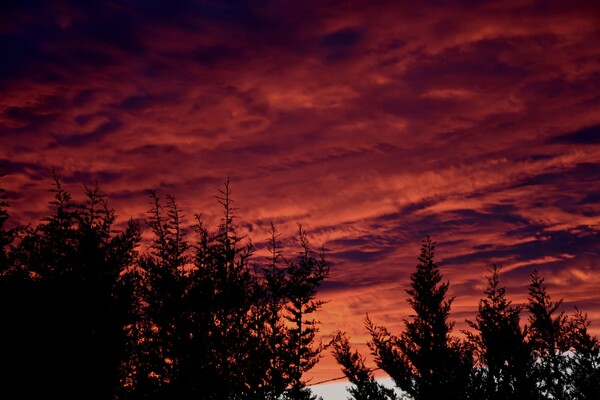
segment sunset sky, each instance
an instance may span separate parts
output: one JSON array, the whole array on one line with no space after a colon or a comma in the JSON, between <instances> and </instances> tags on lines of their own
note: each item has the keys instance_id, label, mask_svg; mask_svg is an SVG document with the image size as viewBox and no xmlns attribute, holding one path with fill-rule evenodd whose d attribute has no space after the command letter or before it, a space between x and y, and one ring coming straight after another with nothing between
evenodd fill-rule
<instances>
[{"instance_id":1,"label":"sunset sky","mask_svg":"<svg viewBox=\"0 0 600 400\"><path fill-rule=\"evenodd\" d=\"M250 235L260 253L272 221L287 239L301 222L315 247L323 245L332 264L330 278L319 295L328 302L319 313L325 336L337 329L345 330L365 354L364 315L398 332L408 313L405 291L425 234L438 241L437 261L455 299L452 310L456 335L474 315L491 263L503 264L501 279L514 303L525 302L529 273L536 267L546 279L551 297L565 300L563 310L570 312L576 304L592 318L594 333L600 335L600 7L597 1L365 1L3 1L0 10L0 163L11 206L11 224L35 223L48 209L53 168L75 197L81 196L83 185L98 181L123 224L130 217L142 220L148 207L148 189L175 196L187 216L201 212L213 227L221 217L214 197L229 176L242 233ZM316 382L342 375L328 352L311 374Z\"/></svg>"}]
</instances>

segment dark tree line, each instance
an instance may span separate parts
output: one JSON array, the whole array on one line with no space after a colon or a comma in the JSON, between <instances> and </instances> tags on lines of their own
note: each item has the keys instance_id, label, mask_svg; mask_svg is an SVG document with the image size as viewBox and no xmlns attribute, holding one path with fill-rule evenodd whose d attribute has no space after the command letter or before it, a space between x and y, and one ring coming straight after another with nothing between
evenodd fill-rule
<instances>
[{"instance_id":1,"label":"dark tree line","mask_svg":"<svg viewBox=\"0 0 600 400\"><path fill-rule=\"evenodd\" d=\"M344 333L338 332L331 343L316 343L319 322L313 316L323 303L317 299L317 291L330 272L323 251L313 253L306 232L298 225L296 253L287 256L275 227L271 225L267 261L256 262L253 244L236 232L236 215L228 180L216 198L223 210L220 224L213 230L205 226L201 215L194 215L193 232L174 198L151 192L149 209L144 222L130 221L122 231L115 228L116 215L97 185L85 188L85 201L76 203L55 176L51 214L35 226L7 229L9 207L4 190L0 189L0 397L8 399L50 398L71 399L262 399L277 400L316 399L303 377L317 362L328 346L351 384L349 393L355 400L416 399L600 399L600 343L587 331L591 321L577 309L571 316L559 311L561 301L552 301L538 272L532 272L527 304L513 305L500 282L500 266L492 266L477 314L462 339L452 334L454 323L449 320L453 299L434 259L435 243L426 237L407 294L412 313L404 320L404 329L396 334L367 317L364 324L372 339L367 343L378 368L386 371L401 394L381 385ZM143 227L151 234L149 248L140 252Z\"/></svg>"},{"instance_id":2,"label":"dark tree line","mask_svg":"<svg viewBox=\"0 0 600 400\"><path fill-rule=\"evenodd\" d=\"M253 263L253 244L236 233L234 208L228 181L218 197L224 213L220 225L213 231L204 226L201 215L196 216L195 233L189 234L184 227L184 218L174 198L168 196L164 203L154 191L145 223L153 235L149 251L138 252L142 229L137 221L130 221L123 231L114 230L115 214L97 186L85 189L86 202L74 202L59 180L55 178L51 214L35 227L7 229L8 205L4 191L0 192L0 355L4 369L0 375L0 397L6 399L192 399L315 399L302 376L315 365L326 345L314 342L319 325L313 316L323 303L316 298L318 288L330 271L322 252L314 254L302 226L297 231L298 254L285 256L274 227L271 232L270 261L263 264Z\"/></svg>"},{"instance_id":3,"label":"dark tree line","mask_svg":"<svg viewBox=\"0 0 600 400\"><path fill-rule=\"evenodd\" d=\"M465 331L463 340L451 335L453 323L448 321L452 298L447 298L449 282L443 282L439 267L434 261L435 244L428 236L423 242L416 271L412 273L408 302L414 312L404 322L404 330L398 334L391 333L383 326L375 325L367 316L365 325L371 337L368 345L376 364L390 376L402 396L418 400L481 400L519 399L600 400L600 342L587 331L590 323L586 315L577 309L571 316L558 311L561 301L553 302L538 272L533 270L530 278L528 303L514 306L506 297L506 290L500 283L501 267L493 265L487 280L487 284L474 321L466 321L473 331ZM376 400L395 399L399 396L374 380L373 370L365 366L364 358L351 349L348 338L340 332L333 348L333 354L352 385L349 391L354 400ZM521 311L526 311L529 315L526 323L521 323Z\"/></svg>"}]
</instances>

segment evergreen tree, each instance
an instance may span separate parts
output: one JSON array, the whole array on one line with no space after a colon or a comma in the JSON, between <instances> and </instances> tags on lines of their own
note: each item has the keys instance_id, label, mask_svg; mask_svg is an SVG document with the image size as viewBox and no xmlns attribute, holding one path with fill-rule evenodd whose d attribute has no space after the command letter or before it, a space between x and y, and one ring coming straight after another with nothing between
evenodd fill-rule
<instances>
[{"instance_id":1,"label":"evergreen tree","mask_svg":"<svg viewBox=\"0 0 600 400\"><path fill-rule=\"evenodd\" d=\"M298 230L303 253L297 260L289 261L283 257L274 227L272 227L270 249L272 257L269 265L249 268L254 246L236 233L234 208L228 179L216 200L223 206L223 218L214 234L204 226L201 215L197 215L196 233L198 237L192 249L184 239L180 213L174 199L169 198L164 210L154 193L148 222L155 237L150 253L139 258L139 273L131 273L131 281L137 284L139 297L137 310L138 320L129 326L130 343L128 356L123 369L123 397L160 399L165 398L244 399L293 397L299 394L311 394L301 380L302 373L314 366L324 346L313 346L317 321L306 318L323 304L314 300L318 286L327 275L328 267L324 260L312 257L304 231Z\"/></svg>"},{"instance_id":2,"label":"evergreen tree","mask_svg":"<svg viewBox=\"0 0 600 400\"><path fill-rule=\"evenodd\" d=\"M4 188L0 185L0 274L6 273L10 266L8 258L9 246L14 240L18 232L21 228L6 229L5 224L9 217L8 208L10 206L7 200L7 196ZM0 180L6 175L0 173Z\"/></svg>"},{"instance_id":3,"label":"evergreen tree","mask_svg":"<svg viewBox=\"0 0 600 400\"><path fill-rule=\"evenodd\" d=\"M569 320L567 329L569 337L568 339L572 347L572 355L568 358L567 369L569 372L569 394L573 399L582 400L591 400L598 399L600 392L600 343L597 338L591 335L588 330L591 323L586 315L577 309Z\"/></svg>"},{"instance_id":4,"label":"evergreen tree","mask_svg":"<svg viewBox=\"0 0 600 400\"><path fill-rule=\"evenodd\" d=\"M318 258L314 257L310 248L308 239L301 225L298 224L297 241L301 248L301 252L296 260L288 262L286 270L287 280L286 285L288 301L285 307L287 313L285 317L291 324L287 341L288 348L291 353L291 361L288 367L290 376L290 386L284 397L291 400L316 399L302 379L302 375L313 367L318 361L323 350L329 345L321 343L314 347L314 341L318 328L319 322L311 317L325 302L316 299L317 290L321 283L329 274L329 264L325 259L323 250Z\"/></svg>"},{"instance_id":5,"label":"evergreen tree","mask_svg":"<svg viewBox=\"0 0 600 400\"><path fill-rule=\"evenodd\" d=\"M216 200L223 206L223 217L216 233L211 235L203 226L200 217L197 228L200 237L196 245L194 260L194 268L191 273L190 294L192 301L193 328L191 346L196 349L194 356L188 359L188 372L198 371L188 380L197 386L192 392L211 399L247 398L249 392L257 391L257 376L263 371L253 369L252 365L261 350L253 324L254 317L253 312L256 299L256 279L251 273L249 261L253 253L253 247L250 241L242 245L243 238L237 235L234 222L236 210L233 206L228 179ZM209 384L198 386L201 381Z\"/></svg>"},{"instance_id":6,"label":"evergreen tree","mask_svg":"<svg viewBox=\"0 0 600 400\"><path fill-rule=\"evenodd\" d=\"M263 365L267 372L265 382L263 386L263 398L271 400L279 399L291 382L290 372L288 367L291 363L293 357L288 340L290 333L284 317L285 307L289 297L287 292L288 282L285 265L289 263L283 255L283 249L279 241L279 234L271 222L270 238L267 246L270 256L268 264L261 268L262 277L260 281L261 296L260 308L262 312L256 313L263 316L264 332L262 338L264 342L264 361Z\"/></svg>"},{"instance_id":7,"label":"evergreen tree","mask_svg":"<svg viewBox=\"0 0 600 400\"><path fill-rule=\"evenodd\" d=\"M348 390L354 400L395 400L398 398L393 390L385 387L377 382L374 377L373 370L365 365L365 359L356 351L351 350L349 339L342 333L338 331L332 343L333 347L332 353L338 364L342 365L342 371L352 385Z\"/></svg>"},{"instance_id":8,"label":"evergreen tree","mask_svg":"<svg viewBox=\"0 0 600 400\"><path fill-rule=\"evenodd\" d=\"M13 253L13 269L23 271L21 283L23 291L11 300L27 317L17 316L17 320L7 321L8 329L15 329L20 336L17 340L25 350L21 355L27 364L27 373L21 378L9 384L19 384L20 398L34 398L42 394L46 397L103 399L113 397L119 385L119 368L125 345L123 329L127 322L131 294L120 277L135 256L135 249L139 240L139 228L131 221L125 231L115 233L113 226L115 215L97 186L86 189L86 202L81 204L73 202L70 195L55 176L54 199L51 203L56 211L35 229L27 229ZM23 384L24 377L37 384Z\"/></svg>"},{"instance_id":9,"label":"evergreen tree","mask_svg":"<svg viewBox=\"0 0 600 400\"><path fill-rule=\"evenodd\" d=\"M147 212L148 217L146 221L154 236L149 252L138 258L138 269L131 271L129 278L136 289L137 297L134 312L137 318L127 329L130 340L129 354L124 366L123 382L129 390L129 396L156 398L170 398L180 361L179 346L186 318L183 300L186 288L186 273L185 268L188 261L187 251L189 247L182 228L180 211L173 196L167 196L167 204L163 207L156 192L151 191L151 208Z\"/></svg>"},{"instance_id":10,"label":"evergreen tree","mask_svg":"<svg viewBox=\"0 0 600 400\"><path fill-rule=\"evenodd\" d=\"M0 396L4 398L15 398L20 396L18 391L25 382L32 377L27 374L31 370L28 364L32 358L31 350L33 346L27 346L27 335L30 331L31 320L28 316L34 303L30 297L31 289L31 280L27 270L16 264L11 249L14 240L20 230L22 232L25 228L7 229L5 225L9 217L8 209L9 205L4 187L0 186L0 349L1 359L4 367L0 373ZM5 175L0 174L0 179Z\"/></svg>"},{"instance_id":11,"label":"evergreen tree","mask_svg":"<svg viewBox=\"0 0 600 400\"><path fill-rule=\"evenodd\" d=\"M483 373L483 383L482 392L476 397L488 399L530 399L535 398L535 385L530 376L530 350L525 340L525 332L520 325L520 315L521 307L512 305L506 298L506 292L505 287L500 286L499 277L501 267L494 265L490 276L487 277L488 285L484 292L486 297L479 302L479 309L475 322L467 321L468 325L475 330L475 333L465 332L468 338L474 347L481 368L479 372Z\"/></svg>"},{"instance_id":12,"label":"evergreen tree","mask_svg":"<svg viewBox=\"0 0 600 400\"><path fill-rule=\"evenodd\" d=\"M567 318L563 312L557 312L562 303L562 299L556 302L552 301L543 284L544 280L535 269L530 275L531 281L528 288L529 294L527 308L530 312L528 332L528 341L532 349L534 370L540 393L543 397L557 399L564 399L568 398L566 381L568 380L565 362L566 358L564 353L570 349L567 333Z\"/></svg>"},{"instance_id":13,"label":"evergreen tree","mask_svg":"<svg viewBox=\"0 0 600 400\"><path fill-rule=\"evenodd\" d=\"M435 244L428 235L423 243L416 271L411 274L411 288L406 291L411 297L407 300L414 311L409 320L405 320L405 329L400 336L393 335L384 327L374 325L368 318L366 324L371 336L369 345L378 366L388 373L399 389L406 392L416 400L451 399L460 399L466 397L465 390L469 382L469 373L471 366L471 355L460 341L450 335L453 324L448 321L452 299L446 300L449 283L441 283L442 276L434 259Z\"/></svg>"}]
</instances>

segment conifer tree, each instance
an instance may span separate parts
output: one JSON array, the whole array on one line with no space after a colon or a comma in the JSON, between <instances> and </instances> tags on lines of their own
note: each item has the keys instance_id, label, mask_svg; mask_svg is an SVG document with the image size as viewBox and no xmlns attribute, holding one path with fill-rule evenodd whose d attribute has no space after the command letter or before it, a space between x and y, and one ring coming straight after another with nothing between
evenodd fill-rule
<instances>
[{"instance_id":1,"label":"conifer tree","mask_svg":"<svg viewBox=\"0 0 600 400\"><path fill-rule=\"evenodd\" d=\"M525 332L520 325L520 315L521 307L512 305L506 298L506 288L500 285L499 278L501 267L493 265L491 275L487 277L488 285L483 293L487 296L480 300L478 313L475 321L467 321L468 325L476 332L465 332L468 338L474 347L484 379L481 398L490 399L532 399L535 394L535 385L530 376L530 350L525 340Z\"/></svg>"},{"instance_id":2,"label":"conifer tree","mask_svg":"<svg viewBox=\"0 0 600 400\"><path fill-rule=\"evenodd\" d=\"M318 361L323 350L329 345L321 343L315 346L314 341L318 328L319 322L311 317L325 302L316 299L317 290L321 283L329 274L329 264L325 259L323 250L318 258L314 257L310 248L307 236L301 225L298 224L297 241L302 249L297 259L289 262L286 269L287 280L286 285L288 300L285 308L287 312L285 317L291 324L287 341L288 348L291 353L291 361L288 367L290 371L290 386L284 397L289 400L316 399L302 379L303 374L314 366Z\"/></svg>"},{"instance_id":3,"label":"conifer tree","mask_svg":"<svg viewBox=\"0 0 600 400\"><path fill-rule=\"evenodd\" d=\"M154 236L149 252L145 253L137 260L139 268L131 272L130 278L137 289L137 298L135 314L137 318L135 322L128 326L128 332L130 339L130 351L124 366L123 381L129 389L129 396L142 393L155 398L170 397L180 363L179 346L180 339L186 317L183 298L186 290L186 274L185 269L188 259L187 251L189 247L182 228L180 210L173 196L168 195L164 208L156 192L150 191L151 207L147 212L148 217L146 221Z\"/></svg>"},{"instance_id":4,"label":"conifer tree","mask_svg":"<svg viewBox=\"0 0 600 400\"><path fill-rule=\"evenodd\" d=\"M217 198L223 209L223 219L214 233L205 228L201 215L196 216L196 241L190 249L183 237L180 214L174 200L170 198L164 210L155 194L148 222L155 236L150 253L141 257L139 262L140 274L131 274L139 289L138 321L129 326L130 342L129 357L124 365L123 398L154 398L254 399L259 398L278 399L285 395L311 393L301 380L302 373L314 366L323 347L313 345L317 322L308 318L322 303L314 300L317 288L328 272L328 267L323 259L317 260L311 254L304 232L300 230L302 254L297 260L289 261L283 257L273 226L272 230L270 266L249 268L254 246L236 233L235 212L228 179Z\"/></svg>"},{"instance_id":5,"label":"conifer tree","mask_svg":"<svg viewBox=\"0 0 600 400\"><path fill-rule=\"evenodd\" d=\"M55 176L53 205L55 212L37 227L28 229L14 251L14 267L24 272L22 298L12 300L19 302L28 317L24 325L22 320L9 322L8 326L20 328L22 345L28 350L22 356L27 359L29 379L36 379L36 385L21 385L20 390L22 398L33 398L42 394L48 397L101 399L113 397L119 385L118 372L125 345L123 327L127 322L131 296L120 277L135 256L135 249L139 240L139 228L131 221L124 231L114 232L115 215L97 186L85 189L86 201L81 204L72 201L70 194Z\"/></svg>"},{"instance_id":6,"label":"conifer tree","mask_svg":"<svg viewBox=\"0 0 600 400\"><path fill-rule=\"evenodd\" d=\"M356 351L351 350L349 339L342 333L338 331L332 343L333 347L332 353L337 362L342 367L342 371L352 385L347 391L352 395L352 400L395 400L398 398L393 390L385 387L376 381L372 369L365 366L365 359Z\"/></svg>"},{"instance_id":7,"label":"conifer tree","mask_svg":"<svg viewBox=\"0 0 600 400\"><path fill-rule=\"evenodd\" d=\"M249 241L242 245L243 238L237 234L234 222L236 209L231 198L231 189L227 180L217 199L223 210L223 217L216 233L211 235L203 226L199 217L198 230L200 237L196 245L194 259L194 269L192 273L190 293L194 300L199 299L204 303L204 310L197 306L192 309L195 320L205 321L205 327L195 323L194 342L203 350L198 359L205 359L202 365L195 361L196 368L202 368L202 381L211 383L210 387L205 386L197 389L205 398L224 399L243 398L256 389L257 371L252 368L252 364L261 348L257 348L256 333L252 331L253 309L256 292L256 279L251 273L249 261L253 253L253 244Z\"/></svg>"},{"instance_id":8,"label":"conifer tree","mask_svg":"<svg viewBox=\"0 0 600 400\"><path fill-rule=\"evenodd\" d=\"M33 358L33 346L28 346L28 340L31 331L32 323L29 315L35 303L31 297L31 281L28 271L21 265L14 262L11 246L19 231L23 232L24 228L6 229L6 223L9 217L8 209L9 205L4 187L0 186L0 352L4 367L0 376L0 397L7 398L25 383L27 374L31 369L28 362ZM5 175L0 174L0 179Z\"/></svg>"},{"instance_id":9,"label":"conifer tree","mask_svg":"<svg viewBox=\"0 0 600 400\"><path fill-rule=\"evenodd\" d=\"M315 365L326 345L314 343L319 324L312 315L324 303L316 299L317 290L330 271L323 255L314 256L302 227L298 229L299 257L284 258L273 227L270 248L272 258L267 265L249 268L254 246L236 233L228 180L217 199L223 208L224 216L216 232L209 232L198 215L197 240L192 247L187 242L181 212L173 197L168 196L164 207L155 193L151 193L152 205L146 221L153 235L149 250L139 256L136 250L141 234L138 224L131 220L123 231L114 230L116 216L97 185L85 190L86 200L82 203L75 202L56 176L51 205L55 210L36 227L25 229L16 245L5 251L9 241L3 241L3 264L0 272L1 306L0 310L1 332L3 361L10 364L11 373L4 375L0 392L5 399L16 388L18 398L107 399L160 399L183 398L226 399L314 399L302 376ZM0 198L0 239L5 237L6 203Z\"/></svg>"},{"instance_id":10,"label":"conifer tree","mask_svg":"<svg viewBox=\"0 0 600 400\"><path fill-rule=\"evenodd\" d=\"M528 289L529 293L528 302L526 306L530 313L528 331L528 341L532 349L534 370L541 396L557 399L567 399L567 388L566 383L568 379L565 365L566 359L563 353L570 349L566 328L568 320L564 312L557 312L562 303L562 299L556 302L552 301L543 284L544 280L539 274L535 269L530 276L531 280Z\"/></svg>"},{"instance_id":11,"label":"conifer tree","mask_svg":"<svg viewBox=\"0 0 600 400\"><path fill-rule=\"evenodd\" d=\"M597 338L589 333L588 328L591 323L586 314L577 309L569 320L567 330L573 354L569 356L566 369L569 371L569 394L573 399L582 400L592 400L597 399L600 392L600 343Z\"/></svg>"},{"instance_id":12,"label":"conifer tree","mask_svg":"<svg viewBox=\"0 0 600 400\"><path fill-rule=\"evenodd\" d=\"M256 313L262 316L264 325L263 339L265 343L263 347L266 361L263 365L267 372L263 395L265 399L274 400L279 399L286 389L291 381L290 371L288 367L292 360L292 355L288 345L289 330L285 323L284 314L286 305L288 301L286 266L288 262L283 254L283 249L279 239L280 235L271 222L270 236L267 248L270 256L268 264L261 268L262 277L259 282L262 295L261 308L262 312Z\"/></svg>"},{"instance_id":13,"label":"conifer tree","mask_svg":"<svg viewBox=\"0 0 600 400\"><path fill-rule=\"evenodd\" d=\"M6 229L5 225L9 217L8 209L9 205L5 189L0 184L0 274L5 273L9 268L8 254L9 250L8 248L15 238L19 228ZM0 180L6 175L0 173Z\"/></svg>"},{"instance_id":14,"label":"conifer tree","mask_svg":"<svg viewBox=\"0 0 600 400\"><path fill-rule=\"evenodd\" d=\"M423 243L416 271L411 274L411 288L406 291L411 297L407 300L414 312L405 322L405 330L398 336L391 334L384 326L376 326L367 318L366 326L372 336L369 345L378 366L388 373L395 383L397 387L417 400L450 399L454 400L464 398L471 366L471 355L460 341L450 335L453 325L448 320L452 299L446 299L449 283L441 283L442 277L434 258L435 243L427 236Z\"/></svg>"}]
</instances>

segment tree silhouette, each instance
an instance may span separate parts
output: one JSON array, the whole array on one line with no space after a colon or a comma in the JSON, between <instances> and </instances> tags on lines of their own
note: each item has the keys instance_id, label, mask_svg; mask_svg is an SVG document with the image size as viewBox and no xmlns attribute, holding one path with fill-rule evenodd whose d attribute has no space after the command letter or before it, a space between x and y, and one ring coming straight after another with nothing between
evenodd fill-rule
<instances>
[{"instance_id":1,"label":"tree silhouette","mask_svg":"<svg viewBox=\"0 0 600 400\"><path fill-rule=\"evenodd\" d=\"M302 379L302 375L309 370L318 362L320 355L327 346L322 343L314 347L313 343L318 329L318 321L311 317L325 302L316 299L317 290L323 280L327 278L330 268L322 251L318 259L314 257L310 248L308 239L301 225L298 225L297 236L296 240L302 249L297 259L289 262L286 269L286 283L288 302L285 306L286 313L285 318L293 325L289 330L288 345L292 355L289 367L291 383L291 387L287 390L285 398L290 400L311 399L315 398Z\"/></svg>"},{"instance_id":2,"label":"tree silhouette","mask_svg":"<svg viewBox=\"0 0 600 400\"><path fill-rule=\"evenodd\" d=\"M198 238L192 249L184 238L180 211L173 197L167 196L167 205L163 208L156 194L152 192L152 204L147 222L154 236L151 252L141 257L139 263L139 320L130 328L131 350L126 371L126 381L130 383L125 395L134 398L151 394L150 398L187 398L200 396L207 399L242 398L255 388L253 362L260 349L255 343L251 323L256 291L256 279L250 272L248 261L252 253L252 245L238 246L242 239L236 235L233 223L234 216L228 180L218 199L225 213L216 233L212 234L205 228L198 214L196 231Z\"/></svg>"},{"instance_id":3,"label":"tree silhouette","mask_svg":"<svg viewBox=\"0 0 600 400\"><path fill-rule=\"evenodd\" d=\"M195 268L191 275L192 285L190 290L195 299L201 299L203 310L198 305L193 309L194 319L205 322L205 327L194 323L193 340L199 347L204 345L202 353L196 360L204 360L202 381L208 377L211 384L197 389L206 398L246 398L257 386L255 372L252 368L252 364L261 349L257 348L256 333L252 331L253 309L256 291L256 279L251 273L249 262L254 250L251 242L241 245L243 238L237 235L234 224L235 212L232 199L228 180L217 199L223 208L223 217L217 232L212 236L199 221L198 228L201 237L196 245L194 260ZM198 362L191 359L192 363L199 367ZM203 343L197 343L200 338Z\"/></svg>"},{"instance_id":4,"label":"tree silhouette","mask_svg":"<svg viewBox=\"0 0 600 400\"><path fill-rule=\"evenodd\" d=\"M141 396L141 393L152 398L162 398L170 396L171 385L176 376L180 360L178 345L186 317L183 300L186 288L185 268L188 258L186 254L189 247L185 239L181 224L180 211L173 196L167 196L167 204L163 207L156 192L151 191L151 209L147 211L148 217L146 221L154 236L150 251L138 258L138 268L130 273L129 278L136 289L137 299L135 311L136 319L127 329L130 340L129 357L125 362L123 380L132 395Z\"/></svg>"},{"instance_id":5,"label":"tree silhouette","mask_svg":"<svg viewBox=\"0 0 600 400\"><path fill-rule=\"evenodd\" d=\"M481 370L476 372L483 373L483 383L480 393L475 397L487 399L532 399L535 394L535 384L530 375L530 349L525 340L526 334L520 325L520 315L521 307L512 305L506 298L506 288L500 285L499 278L501 267L493 265L491 275L487 277L488 284L484 292L486 297L480 300L478 313L475 321L467 321L468 325L476 332L465 332L469 340L474 346Z\"/></svg>"},{"instance_id":6,"label":"tree silhouette","mask_svg":"<svg viewBox=\"0 0 600 400\"><path fill-rule=\"evenodd\" d=\"M15 340L27 372L9 385L22 385L17 388L20 397L33 398L42 394L49 397L103 399L113 396L119 385L119 366L123 355L125 340L122 327L126 324L131 297L120 276L132 262L139 239L139 228L131 221L125 231L115 233L113 226L115 215L97 186L85 189L86 201L80 204L72 201L71 196L55 176L53 205L55 212L34 229L27 229L13 253L13 270L21 272L19 284L22 291L9 300L24 315L11 315L17 319L3 321L17 336ZM37 383L24 384L24 377Z\"/></svg>"},{"instance_id":7,"label":"tree silhouette","mask_svg":"<svg viewBox=\"0 0 600 400\"><path fill-rule=\"evenodd\" d=\"M271 223L270 237L267 249L270 255L269 263L261 269L263 278L259 281L262 294L262 301L260 306L262 310L264 332L262 339L265 343L263 352L264 358L263 367L267 372L267 379L263 386L263 398L271 400L279 399L286 390L291 381L291 374L288 367L292 361L293 356L288 340L290 333L284 317L285 307L288 301L288 282L285 266L288 262L283 255L283 250L276 227Z\"/></svg>"},{"instance_id":8,"label":"tree silhouette","mask_svg":"<svg viewBox=\"0 0 600 400\"><path fill-rule=\"evenodd\" d=\"M4 188L0 185L0 352L4 367L0 371L0 395L5 398L20 396L15 391L31 378L29 364L32 357L32 347L27 347L27 338L30 331L29 327L32 326L30 313L35 302L30 297L32 283L27 270L14 263L14 253L11 247L19 231L23 231L23 228L7 229L6 224L9 217L8 209L10 206ZM0 179L5 175L0 174Z\"/></svg>"},{"instance_id":9,"label":"tree silhouette","mask_svg":"<svg viewBox=\"0 0 600 400\"><path fill-rule=\"evenodd\" d=\"M267 262L255 262L253 243L236 233L236 217L228 179L217 197L224 213L214 232L205 227L201 215L196 215L195 238L190 240L181 210L173 197L167 195L165 205L153 191L146 222L152 234L148 250L138 255L137 247L141 240L140 226L131 220L123 230L115 230L116 215L97 185L85 188L85 200L77 203L54 175L52 212L34 227L7 229L8 205L4 190L0 189L0 352L5 367L0 376L1 398L122 399L270 399L316 399L303 377L319 360L323 351L332 343L332 353L353 386L348 390L354 399L397 399L395 392L380 385L360 355L350 347L349 339L339 331L331 343L316 343L319 324L314 315L324 303L316 297L320 286L330 273L323 252L313 253L306 233L299 224L295 239L301 251L286 258L275 227L271 225ZM450 335L454 324L448 321L452 300L434 257L435 244L427 235L422 245L419 261L411 277L408 302L414 312L404 321L404 330L397 336L366 318L365 325L371 336L368 345L378 367L388 373L398 388L415 399L597 399L600 388L600 343L590 333L588 316L577 309L570 317L558 311L562 301L552 302L537 271L532 272L528 299L529 325L520 327L520 306L513 306L500 283L500 267L493 266L475 320L469 321L468 344Z\"/></svg>"},{"instance_id":10,"label":"tree silhouette","mask_svg":"<svg viewBox=\"0 0 600 400\"><path fill-rule=\"evenodd\" d=\"M438 267L434 260L435 243L427 236L423 243L416 271L411 274L411 288L406 291L411 297L407 300L414 311L409 320L405 320L405 329L399 336L393 335L383 326L376 326L367 318L366 326L371 335L369 345L378 366L388 373L398 387L417 400L442 399L460 399L465 397L465 388L468 384L471 365L471 355L460 341L450 335L453 325L448 320L452 299L445 300L449 284L440 282L442 278Z\"/></svg>"},{"instance_id":11,"label":"tree silhouette","mask_svg":"<svg viewBox=\"0 0 600 400\"><path fill-rule=\"evenodd\" d=\"M352 351L349 340L345 334L337 332L332 343L333 347L332 353L335 359L342 367L342 371L352 385L348 390L354 400L396 400L397 396L393 390L383 386L376 381L372 369L365 366L365 359L356 351Z\"/></svg>"},{"instance_id":12,"label":"tree silhouette","mask_svg":"<svg viewBox=\"0 0 600 400\"><path fill-rule=\"evenodd\" d=\"M575 314L570 318L567 329L569 337L568 339L573 349L573 355L568 358L567 370L570 370L569 377L570 384L569 393L572 399L587 400L597 399L600 392L600 343L596 337L590 335L588 328L591 323L588 319L587 315L576 309Z\"/></svg>"},{"instance_id":13,"label":"tree silhouette","mask_svg":"<svg viewBox=\"0 0 600 400\"><path fill-rule=\"evenodd\" d=\"M9 246L14 240L18 232L21 228L6 229L5 224L9 217L8 209L9 205L5 189L0 184L0 274L5 273L9 268L9 262L8 258ZM6 175L0 173L0 180Z\"/></svg>"},{"instance_id":14,"label":"tree silhouette","mask_svg":"<svg viewBox=\"0 0 600 400\"><path fill-rule=\"evenodd\" d=\"M568 397L566 384L568 380L565 364L566 359L563 353L570 349L567 333L567 318L563 312L557 312L562 302L562 299L556 302L552 301L543 284L544 280L536 269L530 275L531 280L528 288L529 294L527 308L530 312L528 332L528 340L533 352L534 370L541 395L557 399L563 399Z\"/></svg>"},{"instance_id":15,"label":"tree silhouette","mask_svg":"<svg viewBox=\"0 0 600 400\"><path fill-rule=\"evenodd\" d=\"M328 266L323 258L316 259L312 256L305 233L299 228L299 242L302 249L301 255L291 261L283 257L273 225L270 244L271 258L269 265L251 267L250 262L253 255L253 244L236 234L235 211L228 179L217 198L223 209L223 219L214 233L204 226L201 215L196 216L196 242L190 247L184 239L180 211L172 196L163 209L156 194L152 192L152 205L147 223L153 232L154 239L150 252L139 258L139 272L132 275L137 284L139 297L137 310L138 320L129 326L130 347L127 360L124 364L123 398L144 398L267 399L311 395L300 377L316 363L323 346L313 344L317 330L317 321L306 318L323 304L315 299L318 287L328 274Z\"/></svg>"}]
</instances>

